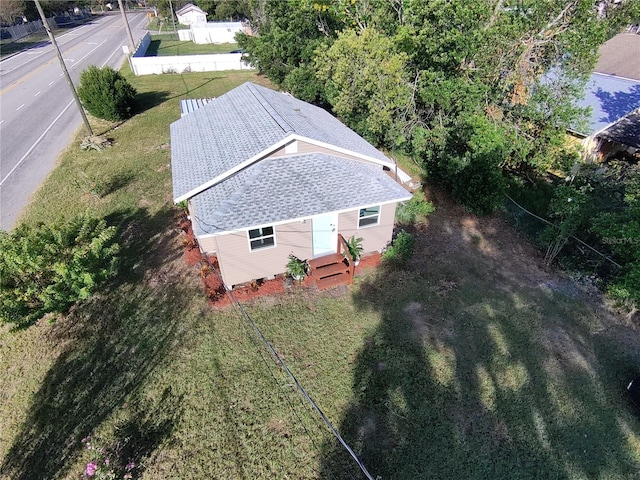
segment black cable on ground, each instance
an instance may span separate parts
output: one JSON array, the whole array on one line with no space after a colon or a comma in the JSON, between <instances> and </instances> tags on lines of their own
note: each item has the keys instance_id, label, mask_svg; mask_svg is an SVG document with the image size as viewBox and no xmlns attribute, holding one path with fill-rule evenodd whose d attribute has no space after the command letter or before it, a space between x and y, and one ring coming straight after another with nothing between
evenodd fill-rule
<instances>
[{"instance_id":1,"label":"black cable on ground","mask_svg":"<svg viewBox=\"0 0 640 480\"><path fill-rule=\"evenodd\" d=\"M266 359L256 340L249 329L246 323L242 322L243 327L248 336L258 352L267 369L274 381L280 392L284 390L284 385L280 383L277 377L273 372L269 363ZM313 446L321 456L322 452L319 446L315 443L314 437L308 429L297 410L286 393L283 393L282 396L287 404L298 420L306 434L310 439ZM331 471L328 471L332 479L337 480ZM236 303L234 306L239 307ZM243 315L241 311L239 315Z\"/></svg>"},{"instance_id":2,"label":"black cable on ground","mask_svg":"<svg viewBox=\"0 0 640 480\"><path fill-rule=\"evenodd\" d=\"M250 316L230 290L227 290L227 294L239 309L242 315L254 332L268 349L276 363L284 370L291 379L298 390L312 407L318 414L329 430L350 455L368 480L376 480L368 471L360 459L342 437L324 413L312 398L306 391L284 361L266 338ZM207 255L205 255L206 260L212 270L221 281L224 284L217 269L211 263Z\"/></svg>"}]
</instances>

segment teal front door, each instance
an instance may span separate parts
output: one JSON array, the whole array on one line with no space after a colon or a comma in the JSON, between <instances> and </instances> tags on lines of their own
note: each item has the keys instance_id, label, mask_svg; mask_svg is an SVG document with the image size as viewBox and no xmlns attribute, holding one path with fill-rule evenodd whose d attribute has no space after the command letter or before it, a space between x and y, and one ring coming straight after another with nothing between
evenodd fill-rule
<instances>
[{"instance_id":1,"label":"teal front door","mask_svg":"<svg viewBox=\"0 0 640 480\"><path fill-rule=\"evenodd\" d=\"M313 258L322 256L333 253L336 253L337 249L338 221L338 214L328 214L320 216L313 217L312 221L313 235L312 233L313 249Z\"/></svg>"}]
</instances>

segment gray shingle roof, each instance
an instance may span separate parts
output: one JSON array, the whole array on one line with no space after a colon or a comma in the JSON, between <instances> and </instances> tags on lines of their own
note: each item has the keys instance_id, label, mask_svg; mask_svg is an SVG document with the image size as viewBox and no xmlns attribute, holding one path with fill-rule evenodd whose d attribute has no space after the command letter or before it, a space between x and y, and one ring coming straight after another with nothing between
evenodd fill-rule
<instances>
[{"instance_id":1,"label":"gray shingle roof","mask_svg":"<svg viewBox=\"0 0 640 480\"><path fill-rule=\"evenodd\" d=\"M256 163L194 197L193 202L197 218L192 219L196 235L220 233L301 218L307 218L315 215L395 201L407 200L412 196L378 167L367 163L321 153L313 153L286 157L267 158Z\"/></svg>"},{"instance_id":2,"label":"gray shingle roof","mask_svg":"<svg viewBox=\"0 0 640 480\"><path fill-rule=\"evenodd\" d=\"M197 189L207 182L260 153L294 133L314 140L331 144L393 165L392 161L326 111L288 95L248 82L209 102L210 103L171 124L171 145L174 198L179 198Z\"/></svg>"},{"instance_id":3,"label":"gray shingle roof","mask_svg":"<svg viewBox=\"0 0 640 480\"><path fill-rule=\"evenodd\" d=\"M182 15L182 14L192 10L201 13L207 13L197 6L192 4L193 3L189 3L184 6L175 12L177 16L178 15Z\"/></svg>"},{"instance_id":4,"label":"gray shingle roof","mask_svg":"<svg viewBox=\"0 0 640 480\"><path fill-rule=\"evenodd\" d=\"M640 106L640 81L596 73L593 73L590 78L585 90L585 97L578 102L578 106L591 108L588 131L580 132L587 136L604 128Z\"/></svg>"},{"instance_id":5,"label":"gray shingle roof","mask_svg":"<svg viewBox=\"0 0 640 480\"><path fill-rule=\"evenodd\" d=\"M208 103L213 99L211 98L203 98L201 99L184 99L180 101L181 116L184 116L197 110Z\"/></svg>"},{"instance_id":6,"label":"gray shingle roof","mask_svg":"<svg viewBox=\"0 0 640 480\"><path fill-rule=\"evenodd\" d=\"M640 109L630 113L619 120L614 124L599 133L597 136L618 143L636 148L640 148Z\"/></svg>"}]
</instances>

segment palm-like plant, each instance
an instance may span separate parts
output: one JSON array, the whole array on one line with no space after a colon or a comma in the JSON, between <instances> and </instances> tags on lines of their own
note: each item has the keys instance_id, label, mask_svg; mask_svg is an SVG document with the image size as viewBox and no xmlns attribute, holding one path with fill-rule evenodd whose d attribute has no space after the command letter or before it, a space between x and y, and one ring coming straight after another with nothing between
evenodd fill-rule
<instances>
[{"instance_id":1,"label":"palm-like plant","mask_svg":"<svg viewBox=\"0 0 640 480\"><path fill-rule=\"evenodd\" d=\"M286 266L288 274L297 281L301 281L308 273L310 268L307 260L300 259L291 253L289 256L289 260Z\"/></svg>"},{"instance_id":2,"label":"palm-like plant","mask_svg":"<svg viewBox=\"0 0 640 480\"><path fill-rule=\"evenodd\" d=\"M346 245L352 258L355 263L359 262L360 257L364 249L362 245L363 239L362 237L357 237L353 236L346 240L345 241Z\"/></svg>"}]
</instances>

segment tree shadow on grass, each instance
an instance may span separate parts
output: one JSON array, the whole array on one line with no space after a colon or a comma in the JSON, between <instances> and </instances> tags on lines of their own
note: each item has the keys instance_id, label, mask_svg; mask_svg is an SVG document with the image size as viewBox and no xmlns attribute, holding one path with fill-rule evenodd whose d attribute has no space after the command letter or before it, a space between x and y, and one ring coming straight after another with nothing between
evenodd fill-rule
<instances>
[{"instance_id":1,"label":"tree shadow on grass","mask_svg":"<svg viewBox=\"0 0 640 480\"><path fill-rule=\"evenodd\" d=\"M167 278L161 283L141 282L152 276L164 261L170 262L181 254L179 247L166 230L174 213L169 209L151 217L143 210L121 212L108 220L119 225L123 259L122 266L126 272L89 300L76 306L69 316L53 325L50 341L54 344L63 345L62 352L47 373L38 390L32 394L29 413L0 467L0 477L18 480L64 477L82 447L80 441L99 427L112 415L126 409L131 410L125 423L121 425L123 437L120 450L122 458L139 455L148 455L171 431L174 419L180 416L180 401L166 390L162 401L150 410L163 413L154 419L145 408L128 408L127 403L136 404L137 392L147 377L171 349L180 343L181 314L191 297L185 293L186 288L182 278ZM152 251L157 256L148 258Z\"/></svg>"},{"instance_id":2,"label":"tree shadow on grass","mask_svg":"<svg viewBox=\"0 0 640 480\"><path fill-rule=\"evenodd\" d=\"M18 41L3 43L0 46L2 51L0 57L3 58L16 53L26 50L49 46L51 42L45 42L42 40L37 40L35 41Z\"/></svg>"},{"instance_id":3,"label":"tree shadow on grass","mask_svg":"<svg viewBox=\"0 0 640 480\"><path fill-rule=\"evenodd\" d=\"M130 118L110 124L106 129L98 133L99 136L105 136L122 126L134 116L145 112L163 103L170 98L168 92L152 91L154 92L137 93L135 99L135 104L130 113Z\"/></svg>"},{"instance_id":4,"label":"tree shadow on grass","mask_svg":"<svg viewBox=\"0 0 640 480\"><path fill-rule=\"evenodd\" d=\"M127 419L116 425L115 429L120 437L116 443L105 452L105 457L110 459L110 466L114 472L125 473L129 471L137 475L141 474L145 469L144 459L148 458L166 438L170 436L177 421L182 413L182 405L183 395L175 395L170 386L165 388L160 397L154 401L143 398L135 398L131 407L132 413ZM132 468L127 468L130 464Z\"/></svg>"},{"instance_id":5,"label":"tree shadow on grass","mask_svg":"<svg viewBox=\"0 0 640 480\"><path fill-rule=\"evenodd\" d=\"M185 80L184 74L179 74L182 80L185 87L185 91L181 93L174 95L168 99L180 98L178 97L184 97L188 95L192 92L201 88L215 81L223 80L228 77L225 75L214 76L206 79L195 87L189 87ZM209 72L212 73L219 73L217 72Z\"/></svg>"},{"instance_id":6,"label":"tree shadow on grass","mask_svg":"<svg viewBox=\"0 0 640 480\"><path fill-rule=\"evenodd\" d=\"M580 306L570 290L536 287L524 271L504 269L505 262L516 268L525 258L514 256L517 245L506 245L500 233L478 240L462 231L468 220L446 222L442 218L419 233L414 260L402 269L382 265L376 275L365 279L353 296L357 308L380 312L380 326L367 338L354 363L353 398L338 429L357 453L374 478L392 479L603 478L632 478L639 466L628 438L629 431L640 434L618 392L618 382L610 379L617 365L629 363L631 359L611 353L601 361L603 337L594 337L590 320L581 319L588 307ZM354 472L354 463L335 441L326 443L321 478L329 478L339 472ZM433 248L449 249L434 254ZM354 478L365 478L358 472Z\"/></svg>"},{"instance_id":7,"label":"tree shadow on grass","mask_svg":"<svg viewBox=\"0 0 640 480\"><path fill-rule=\"evenodd\" d=\"M163 103L169 98L169 92L159 91L151 91L153 92L138 93L136 96L136 101L135 105L134 114L138 114L142 113Z\"/></svg>"}]
</instances>

